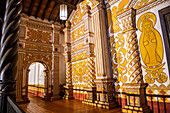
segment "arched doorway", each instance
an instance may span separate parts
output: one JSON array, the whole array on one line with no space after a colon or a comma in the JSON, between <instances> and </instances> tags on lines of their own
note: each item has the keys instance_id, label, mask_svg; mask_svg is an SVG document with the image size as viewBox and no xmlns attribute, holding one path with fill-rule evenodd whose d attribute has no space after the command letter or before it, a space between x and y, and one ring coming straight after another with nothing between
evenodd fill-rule
<instances>
[{"instance_id":1,"label":"arched doorway","mask_svg":"<svg viewBox=\"0 0 170 113\"><path fill-rule=\"evenodd\" d=\"M34 62L29 66L28 71L29 69L28 78L28 93L38 97L45 98L46 98L47 90L47 70L48 70L46 65L42 63L38 62Z\"/></svg>"}]
</instances>

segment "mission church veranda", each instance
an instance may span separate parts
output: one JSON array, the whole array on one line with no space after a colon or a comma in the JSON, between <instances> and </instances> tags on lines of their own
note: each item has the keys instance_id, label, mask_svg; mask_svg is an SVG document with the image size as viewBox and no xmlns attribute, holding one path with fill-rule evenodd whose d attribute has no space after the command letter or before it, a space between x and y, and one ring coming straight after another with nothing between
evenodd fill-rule
<instances>
[{"instance_id":1,"label":"mission church veranda","mask_svg":"<svg viewBox=\"0 0 170 113\"><path fill-rule=\"evenodd\" d=\"M45 112L50 113L61 112L86 112L107 113L111 112L136 113L170 113L170 39L169 35L170 31L170 0L5 0L0 2L1 7L0 10L1 29L0 56L0 109L2 113L8 112L9 97L16 102L16 104L26 112ZM67 5L67 20L60 20L60 7L61 3Z\"/></svg>"}]
</instances>

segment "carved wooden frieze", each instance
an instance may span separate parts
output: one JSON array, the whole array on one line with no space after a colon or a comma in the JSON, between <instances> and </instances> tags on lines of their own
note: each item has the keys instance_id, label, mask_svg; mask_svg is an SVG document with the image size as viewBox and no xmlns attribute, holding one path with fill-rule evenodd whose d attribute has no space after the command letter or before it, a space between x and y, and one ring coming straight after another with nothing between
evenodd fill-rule
<instances>
[{"instance_id":1,"label":"carved wooden frieze","mask_svg":"<svg viewBox=\"0 0 170 113\"><path fill-rule=\"evenodd\" d=\"M51 42L50 43L51 37L52 32L48 32L39 30L35 30L35 29L28 28L26 40L28 41L35 42L43 43L50 44Z\"/></svg>"}]
</instances>

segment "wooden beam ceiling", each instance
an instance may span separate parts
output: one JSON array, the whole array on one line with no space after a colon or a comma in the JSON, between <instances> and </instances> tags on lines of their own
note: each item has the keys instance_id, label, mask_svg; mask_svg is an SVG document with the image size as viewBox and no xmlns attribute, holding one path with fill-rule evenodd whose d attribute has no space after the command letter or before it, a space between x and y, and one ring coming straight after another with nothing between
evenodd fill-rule
<instances>
[{"instance_id":1,"label":"wooden beam ceiling","mask_svg":"<svg viewBox=\"0 0 170 113\"><path fill-rule=\"evenodd\" d=\"M35 18L37 18L40 11L43 0L40 0L39 4L36 11Z\"/></svg>"},{"instance_id":2,"label":"wooden beam ceiling","mask_svg":"<svg viewBox=\"0 0 170 113\"><path fill-rule=\"evenodd\" d=\"M48 1L44 10L43 14L41 18L42 18L43 21L47 10L48 9L50 4L52 0L48 0Z\"/></svg>"},{"instance_id":3,"label":"wooden beam ceiling","mask_svg":"<svg viewBox=\"0 0 170 113\"><path fill-rule=\"evenodd\" d=\"M31 2L28 13L28 16L31 16L31 14L34 4L35 0L31 0Z\"/></svg>"},{"instance_id":4,"label":"wooden beam ceiling","mask_svg":"<svg viewBox=\"0 0 170 113\"><path fill-rule=\"evenodd\" d=\"M41 18L42 20L47 19L49 21L57 22L61 23L62 22L59 18L59 16L60 4L64 3L65 4L68 6L68 18L73 10L73 9L77 9L76 8L77 3L81 0L22 0L23 6L22 14L23 13L24 13L28 15L29 16L34 16L36 18Z\"/></svg>"}]
</instances>

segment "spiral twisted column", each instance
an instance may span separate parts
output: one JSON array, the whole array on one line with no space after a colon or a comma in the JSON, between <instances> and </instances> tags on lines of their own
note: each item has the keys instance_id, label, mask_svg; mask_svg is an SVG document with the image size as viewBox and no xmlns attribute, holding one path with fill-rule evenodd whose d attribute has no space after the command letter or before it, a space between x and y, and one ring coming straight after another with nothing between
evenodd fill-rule
<instances>
[{"instance_id":1,"label":"spiral twisted column","mask_svg":"<svg viewBox=\"0 0 170 113\"><path fill-rule=\"evenodd\" d=\"M3 93L4 94L4 98L2 98L1 103L1 110L2 112L6 112L6 95L15 95L14 90L15 92L15 83L17 71L18 50L18 43L17 45L18 40L19 30L20 18L20 14L22 10L22 5L21 0L7 0L6 4L6 8L2 30L1 44L0 57L0 85L1 97Z\"/></svg>"},{"instance_id":2,"label":"spiral twisted column","mask_svg":"<svg viewBox=\"0 0 170 113\"><path fill-rule=\"evenodd\" d=\"M132 83L137 83L142 82L143 78L142 73L141 64L139 54L138 44L136 30L133 30L129 31L128 35L131 35L128 38L127 45L128 45L127 49L128 48L127 54L128 62L128 75L130 75L129 78L129 82Z\"/></svg>"},{"instance_id":3,"label":"spiral twisted column","mask_svg":"<svg viewBox=\"0 0 170 113\"><path fill-rule=\"evenodd\" d=\"M128 67L128 71L129 79L127 83L123 84L123 86L126 90L127 96L127 104L122 110L123 113L132 112L136 112L136 108L138 108L138 112L145 113L150 113L149 105L148 107L145 93L146 95L146 91L147 84L143 82L143 79L141 65L139 52L138 45L136 30L136 13L135 9L132 8L118 15L118 18L122 20L121 21L123 25L123 32L127 38L127 43L126 41L127 47L127 51ZM140 95L138 97L132 96L129 95L134 94ZM134 100L136 101L133 101Z\"/></svg>"},{"instance_id":4,"label":"spiral twisted column","mask_svg":"<svg viewBox=\"0 0 170 113\"><path fill-rule=\"evenodd\" d=\"M88 77L90 78L89 83L90 86L92 87L96 87L95 81L94 81L96 77L95 76L95 64L94 57L88 57L87 62L88 60L88 65L87 63L88 67Z\"/></svg>"},{"instance_id":5,"label":"spiral twisted column","mask_svg":"<svg viewBox=\"0 0 170 113\"><path fill-rule=\"evenodd\" d=\"M141 65L139 52L137 36L136 31L137 30L136 27L135 19L136 13L135 9L129 9L129 10L123 13L122 13L119 15L118 16L121 20L123 28L123 32L127 37L127 41L126 43L127 47L127 51L128 67L128 71L129 79L128 83L142 83L143 81L143 79Z\"/></svg>"},{"instance_id":6,"label":"spiral twisted column","mask_svg":"<svg viewBox=\"0 0 170 113\"><path fill-rule=\"evenodd\" d=\"M68 86L72 85L72 63L71 62L67 62L66 65L66 85Z\"/></svg>"}]
</instances>

